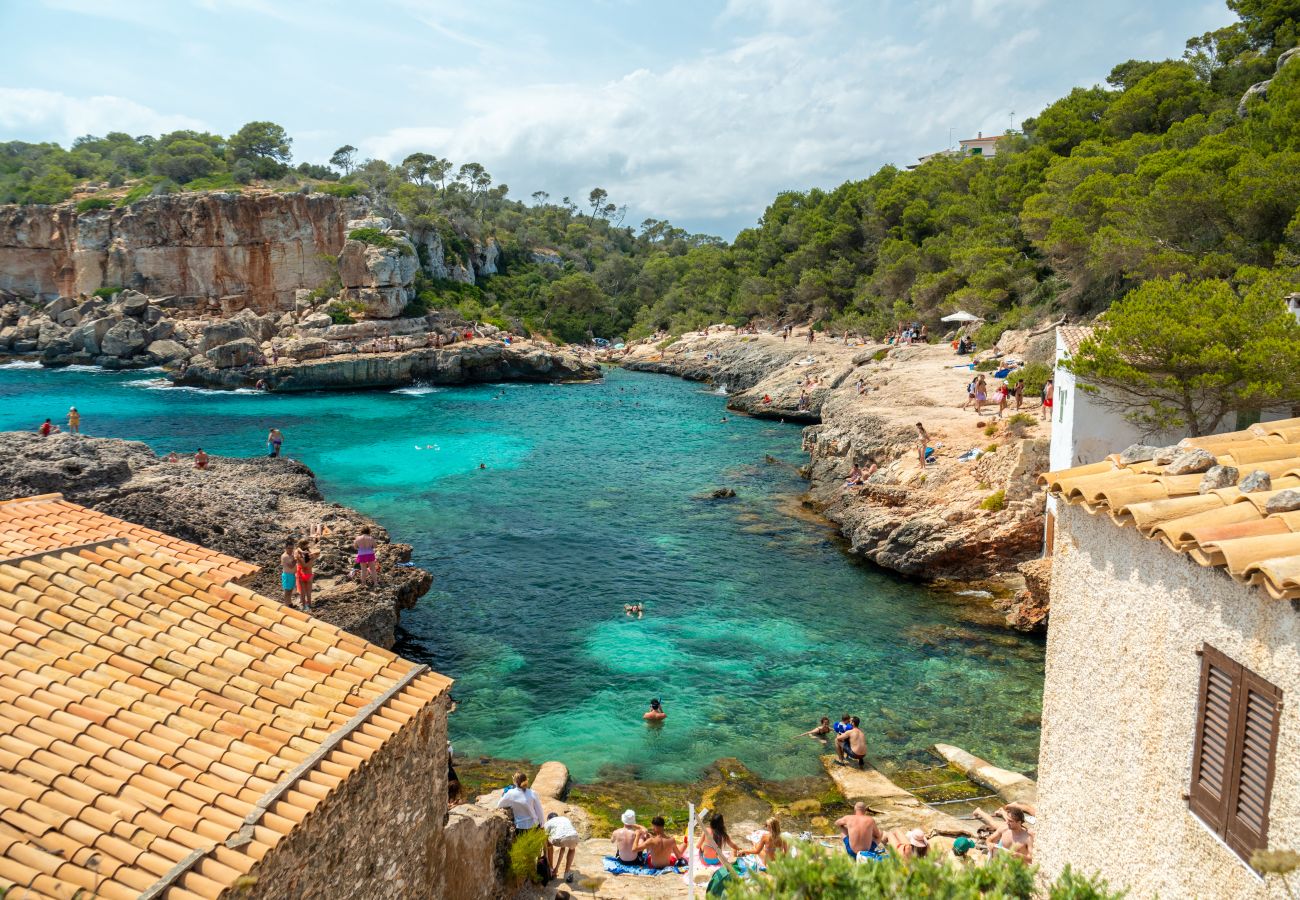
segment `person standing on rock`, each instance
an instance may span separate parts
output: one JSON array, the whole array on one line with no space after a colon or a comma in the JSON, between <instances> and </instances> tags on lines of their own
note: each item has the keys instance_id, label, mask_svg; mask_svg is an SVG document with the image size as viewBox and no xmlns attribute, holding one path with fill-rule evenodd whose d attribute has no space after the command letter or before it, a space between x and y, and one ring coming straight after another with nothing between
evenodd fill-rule
<instances>
[{"instance_id":1,"label":"person standing on rock","mask_svg":"<svg viewBox=\"0 0 1300 900\"><path fill-rule=\"evenodd\" d=\"M919 464L923 467L926 465L928 447L930 439L928 433L921 422L917 422L916 426L918 437L917 451Z\"/></svg>"},{"instance_id":2,"label":"person standing on rock","mask_svg":"<svg viewBox=\"0 0 1300 900\"><path fill-rule=\"evenodd\" d=\"M281 449L283 441L283 436L278 428L272 427L268 435L267 441L269 449L269 456L273 458L278 458L281 453Z\"/></svg>"},{"instance_id":3,"label":"person standing on rock","mask_svg":"<svg viewBox=\"0 0 1300 900\"><path fill-rule=\"evenodd\" d=\"M378 584L379 574L375 551L375 542L369 526L363 526L354 542L356 553L356 562L359 569L362 583L367 584Z\"/></svg>"},{"instance_id":4,"label":"person standing on rock","mask_svg":"<svg viewBox=\"0 0 1300 900\"><path fill-rule=\"evenodd\" d=\"M294 553L295 541L291 538L287 538L280 558L281 572L281 585L283 593L282 602L286 605L293 605L293 598L296 588L296 562Z\"/></svg>"},{"instance_id":5,"label":"person standing on rock","mask_svg":"<svg viewBox=\"0 0 1300 900\"><path fill-rule=\"evenodd\" d=\"M1042 390L1041 398L1040 419L1050 419L1053 406L1054 379L1048 379Z\"/></svg>"},{"instance_id":6,"label":"person standing on rock","mask_svg":"<svg viewBox=\"0 0 1300 900\"><path fill-rule=\"evenodd\" d=\"M80 415L75 406L69 408L67 420L69 433L80 434Z\"/></svg>"},{"instance_id":7,"label":"person standing on rock","mask_svg":"<svg viewBox=\"0 0 1300 900\"><path fill-rule=\"evenodd\" d=\"M312 582L314 575L314 561L308 540L302 539L298 543L295 553L295 574L298 591L302 608L306 611L311 612Z\"/></svg>"},{"instance_id":8,"label":"person standing on rock","mask_svg":"<svg viewBox=\"0 0 1300 900\"><path fill-rule=\"evenodd\" d=\"M566 877L571 872L576 850L581 842L580 836L570 819L555 813L549 813L543 826L547 836L547 842L544 850L548 868L557 877ZM565 856L563 876L559 871L560 856Z\"/></svg>"},{"instance_id":9,"label":"person standing on rock","mask_svg":"<svg viewBox=\"0 0 1300 900\"><path fill-rule=\"evenodd\" d=\"M513 786L505 791L497 805L498 809L507 809L511 812L517 831L522 832L534 829L543 825L544 815L540 800L535 791L528 787L529 781L525 773L519 772L512 777Z\"/></svg>"}]
</instances>

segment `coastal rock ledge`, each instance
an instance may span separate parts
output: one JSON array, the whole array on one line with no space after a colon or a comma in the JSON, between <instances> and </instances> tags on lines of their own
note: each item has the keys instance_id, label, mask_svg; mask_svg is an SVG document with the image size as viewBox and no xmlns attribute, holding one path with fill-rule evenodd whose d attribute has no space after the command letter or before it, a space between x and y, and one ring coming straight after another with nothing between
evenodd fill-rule
<instances>
[{"instance_id":1,"label":"coastal rock ledge","mask_svg":"<svg viewBox=\"0 0 1300 900\"><path fill-rule=\"evenodd\" d=\"M160 458L145 443L69 434L42 437L34 433L0 431L0 499L60 492L68 500L259 565L260 570L240 582L267 597L281 597L278 559L287 536L306 537L314 526L325 526L320 542L313 615L378 645L392 647L401 610L412 607L431 587L432 575L409 564L411 547L391 541L384 528L356 511L324 500L309 467L289 459L211 457L208 470L196 470L188 457L171 464ZM378 587L366 587L349 580L353 538L362 525L371 526L382 576Z\"/></svg>"}]
</instances>

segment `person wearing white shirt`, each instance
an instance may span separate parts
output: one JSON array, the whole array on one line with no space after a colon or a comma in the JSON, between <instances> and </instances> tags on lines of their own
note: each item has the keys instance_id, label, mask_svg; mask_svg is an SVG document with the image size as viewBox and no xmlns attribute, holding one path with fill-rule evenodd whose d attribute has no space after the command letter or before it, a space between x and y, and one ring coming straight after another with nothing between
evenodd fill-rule
<instances>
[{"instance_id":1,"label":"person wearing white shirt","mask_svg":"<svg viewBox=\"0 0 1300 900\"><path fill-rule=\"evenodd\" d=\"M498 804L498 808L510 809L517 830L521 832L543 825L544 815L540 801L536 793L528 787L528 777L523 773L516 773L513 778L514 787L506 790Z\"/></svg>"},{"instance_id":2,"label":"person wearing white shirt","mask_svg":"<svg viewBox=\"0 0 1300 900\"><path fill-rule=\"evenodd\" d=\"M547 835L547 843L545 851L548 866L557 878L561 876L558 870L561 856L566 854L564 876L568 875L571 870L576 850L582 839L569 818L550 812L543 825ZM556 851L553 858L552 849Z\"/></svg>"}]
</instances>

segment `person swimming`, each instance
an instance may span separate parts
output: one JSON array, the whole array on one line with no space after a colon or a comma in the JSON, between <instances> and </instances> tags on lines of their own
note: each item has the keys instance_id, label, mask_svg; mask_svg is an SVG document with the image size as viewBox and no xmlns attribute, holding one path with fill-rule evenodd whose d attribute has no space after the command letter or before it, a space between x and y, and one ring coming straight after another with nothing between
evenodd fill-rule
<instances>
[{"instance_id":1,"label":"person swimming","mask_svg":"<svg viewBox=\"0 0 1300 900\"><path fill-rule=\"evenodd\" d=\"M661 701L657 698L650 700L650 709L643 715L643 719L647 721L661 721L667 718L667 714L662 708Z\"/></svg>"},{"instance_id":2,"label":"person swimming","mask_svg":"<svg viewBox=\"0 0 1300 900\"><path fill-rule=\"evenodd\" d=\"M625 604L624 609L626 615L640 617L644 612L644 605L641 603L637 603L633 604Z\"/></svg>"}]
</instances>

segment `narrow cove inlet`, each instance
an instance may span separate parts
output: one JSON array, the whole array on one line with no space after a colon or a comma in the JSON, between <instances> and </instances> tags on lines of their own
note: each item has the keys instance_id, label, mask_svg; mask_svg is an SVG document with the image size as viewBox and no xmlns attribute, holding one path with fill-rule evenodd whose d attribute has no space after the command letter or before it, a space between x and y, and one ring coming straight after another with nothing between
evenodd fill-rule
<instances>
[{"instance_id":1,"label":"narrow cove inlet","mask_svg":"<svg viewBox=\"0 0 1300 900\"><path fill-rule=\"evenodd\" d=\"M735 757L766 780L818 773L819 744L797 736L823 715L859 714L876 760L923 759L934 742L954 743L1007 768L1032 772L1038 755L1043 641L1007 631L972 605L853 562L827 527L800 510L799 427L733 416L720 396L674 378L611 370L600 384L511 385L280 395L170 388L154 373L72 369L48 371L26 364L0 365L0 430L28 430L76 405L89 435L143 440L156 450L256 457L273 425L285 434L285 453L313 467L328 498L371 515L414 550L413 562L435 574L434 589L403 616L396 651L454 678L458 708L449 725L458 754L566 762L577 779L691 781L719 757ZM661 698L669 717L662 727L647 727L640 717L651 698ZM701 499L716 488L734 488L735 499ZM641 619L622 612L632 601L646 605Z\"/></svg>"}]
</instances>

